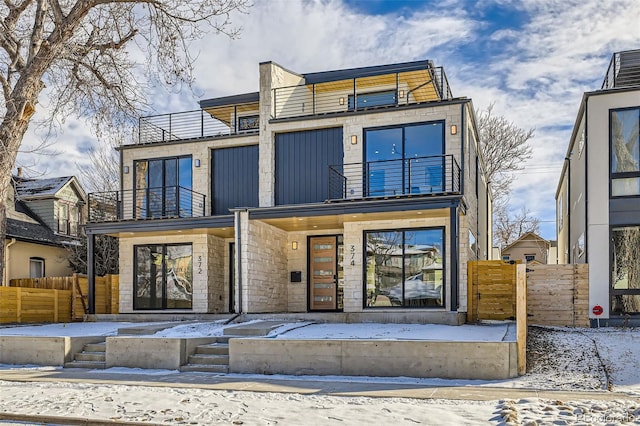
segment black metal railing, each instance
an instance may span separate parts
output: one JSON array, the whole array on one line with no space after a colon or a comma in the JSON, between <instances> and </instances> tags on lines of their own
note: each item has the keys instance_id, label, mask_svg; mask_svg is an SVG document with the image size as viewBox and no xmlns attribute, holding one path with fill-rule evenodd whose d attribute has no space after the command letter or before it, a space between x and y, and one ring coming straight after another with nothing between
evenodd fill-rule
<instances>
[{"instance_id":1,"label":"black metal railing","mask_svg":"<svg viewBox=\"0 0 640 426\"><path fill-rule=\"evenodd\" d=\"M205 206L206 196L181 186L166 186L162 187L94 193L90 193L88 197L89 203L89 222L108 222L121 220L200 217L205 215Z\"/></svg>"},{"instance_id":2,"label":"black metal railing","mask_svg":"<svg viewBox=\"0 0 640 426\"><path fill-rule=\"evenodd\" d=\"M460 193L460 168L455 158L451 155L419 157L414 158L334 165L329 167L329 199L332 200L425 195Z\"/></svg>"},{"instance_id":3,"label":"black metal railing","mask_svg":"<svg viewBox=\"0 0 640 426\"><path fill-rule=\"evenodd\" d=\"M610 89L618 87L626 87L640 85L640 49L613 53L611 60L606 74L602 84L601 89Z\"/></svg>"},{"instance_id":4,"label":"black metal railing","mask_svg":"<svg viewBox=\"0 0 640 426\"><path fill-rule=\"evenodd\" d=\"M292 86L273 89L273 103L272 118L284 118L373 109L435 101L441 101L453 98L446 75L442 67L428 67L423 70L388 74L378 76L366 77L344 80Z\"/></svg>"},{"instance_id":5,"label":"black metal railing","mask_svg":"<svg viewBox=\"0 0 640 426\"><path fill-rule=\"evenodd\" d=\"M218 120L204 110L189 111L150 116L139 118L138 143L142 144L149 143L185 140L233 135L233 134L258 132L259 128L257 115L242 117L230 113L230 119L228 123Z\"/></svg>"}]
</instances>

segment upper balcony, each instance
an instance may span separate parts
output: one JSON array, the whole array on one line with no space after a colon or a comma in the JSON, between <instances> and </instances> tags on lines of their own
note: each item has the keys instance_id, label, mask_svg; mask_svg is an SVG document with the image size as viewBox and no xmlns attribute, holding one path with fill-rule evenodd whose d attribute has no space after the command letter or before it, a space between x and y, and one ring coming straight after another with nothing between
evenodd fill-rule
<instances>
[{"instance_id":1,"label":"upper balcony","mask_svg":"<svg viewBox=\"0 0 640 426\"><path fill-rule=\"evenodd\" d=\"M460 168L455 158L451 155L418 157L406 159L399 159L335 165L329 167L329 201L384 198L394 198L423 195L436 196L460 194L461 188L461 175Z\"/></svg>"},{"instance_id":2,"label":"upper balcony","mask_svg":"<svg viewBox=\"0 0 640 426\"><path fill-rule=\"evenodd\" d=\"M626 87L640 86L640 49L636 50L632 50L619 52L614 53L611 60L601 88L602 89L608 89Z\"/></svg>"},{"instance_id":3,"label":"upper balcony","mask_svg":"<svg viewBox=\"0 0 640 426\"><path fill-rule=\"evenodd\" d=\"M89 218L89 223L108 222L127 220L182 218L201 217L205 215L206 196L190 189L179 186L164 186L166 187L142 188L127 190L92 193L88 194Z\"/></svg>"},{"instance_id":4,"label":"upper balcony","mask_svg":"<svg viewBox=\"0 0 640 426\"><path fill-rule=\"evenodd\" d=\"M304 75L305 84L273 89L273 103L272 118L278 119L321 115L335 113L360 111L447 100L453 98L444 69L440 67L434 67L431 61L419 61L411 63L309 74Z\"/></svg>"},{"instance_id":5,"label":"upper balcony","mask_svg":"<svg viewBox=\"0 0 640 426\"><path fill-rule=\"evenodd\" d=\"M201 110L196 110L143 117L139 118L138 137L137 144L146 144L159 142L182 141L233 135L257 133L259 128L259 111L258 92L200 101Z\"/></svg>"}]
</instances>

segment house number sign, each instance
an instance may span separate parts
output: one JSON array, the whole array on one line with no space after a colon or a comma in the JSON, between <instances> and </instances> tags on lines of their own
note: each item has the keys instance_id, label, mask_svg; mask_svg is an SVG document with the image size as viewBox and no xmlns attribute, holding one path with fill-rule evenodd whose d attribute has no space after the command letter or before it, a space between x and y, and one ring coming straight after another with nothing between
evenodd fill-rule
<instances>
[{"instance_id":1,"label":"house number sign","mask_svg":"<svg viewBox=\"0 0 640 426\"><path fill-rule=\"evenodd\" d=\"M197 261L198 270L198 274L202 274L202 257L203 256L199 255Z\"/></svg>"},{"instance_id":2,"label":"house number sign","mask_svg":"<svg viewBox=\"0 0 640 426\"><path fill-rule=\"evenodd\" d=\"M355 245L350 245L350 264L351 266L355 266Z\"/></svg>"}]
</instances>

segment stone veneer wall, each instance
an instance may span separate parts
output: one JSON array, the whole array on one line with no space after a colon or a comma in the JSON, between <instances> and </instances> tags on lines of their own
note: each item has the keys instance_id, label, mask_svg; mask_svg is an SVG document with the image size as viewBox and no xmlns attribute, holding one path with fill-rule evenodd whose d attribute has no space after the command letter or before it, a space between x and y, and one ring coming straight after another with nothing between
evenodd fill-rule
<instances>
[{"instance_id":1,"label":"stone veneer wall","mask_svg":"<svg viewBox=\"0 0 640 426\"><path fill-rule=\"evenodd\" d=\"M243 312L247 313L264 312L285 312L288 307L287 284L289 279L288 274L287 247L288 241L286 232L278 228L257 220L246 221L247 216L245 212L240 216L244 219L242 225L242 249L243 287L242 291L243 305Z\"/></svg>"},{"instance_id":2,"label":"stone veneer wall","mask_svg":"<svg viewBox=\"0 0 640 426\"><path fill-rule=\"evenodd\" d=\"M193 297L191 310L171 310L171 312L184 312L205 313L209 312L208 301L209 286L207 280L209 253L207 235L201 235L145 236L126 238L120 238L119 252L120 258L120 303L119 308L121 313L146 312L159 312L146 310L142 311L133 311L134 245L192 243L193 267ZM201 255L202 267L198 266L198 260Z\"/></svg>"}]
</instances>

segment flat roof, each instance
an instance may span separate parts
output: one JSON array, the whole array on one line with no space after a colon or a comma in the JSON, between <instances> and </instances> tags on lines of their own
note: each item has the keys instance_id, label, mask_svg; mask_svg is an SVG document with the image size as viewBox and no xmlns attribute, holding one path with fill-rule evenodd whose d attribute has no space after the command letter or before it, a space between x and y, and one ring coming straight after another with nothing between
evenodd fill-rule
<instances>
[{"instance_id":1,"label":"flat roof","mask_svg":"<svg viewBox=\"0 0 640 426\"><path fill-rule=\"evenodd\" d=\"M332 81L343 80L394 73L422 70L433 66L432 62L428 60L423 60L419 61L407 62L392 64L382 65L336 70L303 74L306 84L310 84L328 82Z\"/></svg>"},{"instance_id":2,"label":"flat roof","mask_svg":"<svg viewBox=\"0 0 640 426\"><path fill-rule=\"evenodd\" d=\"M259 92L253 92L249 93L235 95L216 98L207 99L199 101L200 108L203 109L228 105L239 104L253 103L259 101Z\"/></svg>"}]
</instances>

